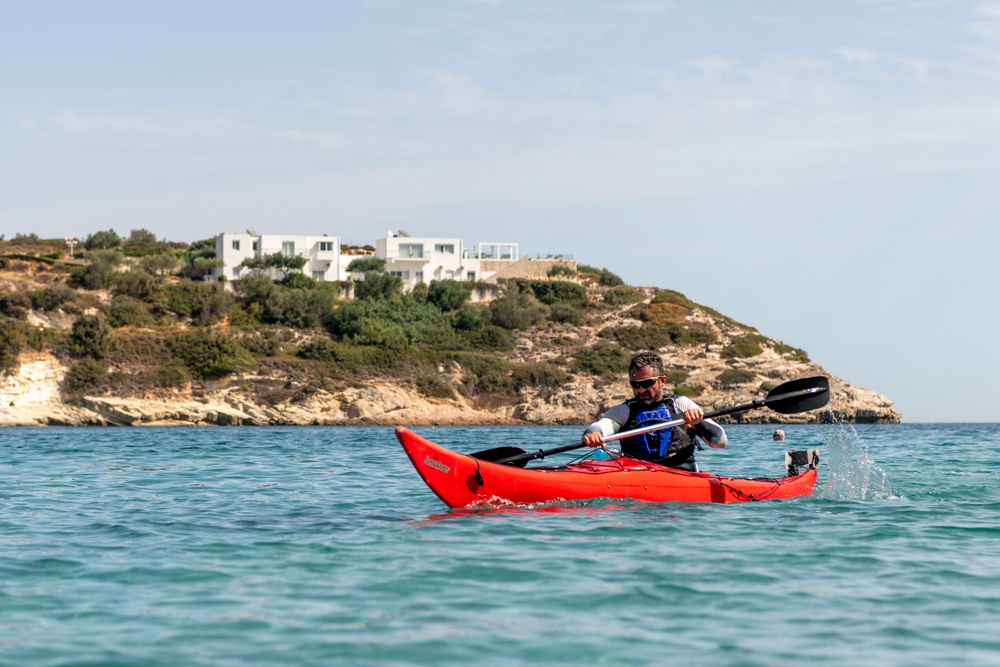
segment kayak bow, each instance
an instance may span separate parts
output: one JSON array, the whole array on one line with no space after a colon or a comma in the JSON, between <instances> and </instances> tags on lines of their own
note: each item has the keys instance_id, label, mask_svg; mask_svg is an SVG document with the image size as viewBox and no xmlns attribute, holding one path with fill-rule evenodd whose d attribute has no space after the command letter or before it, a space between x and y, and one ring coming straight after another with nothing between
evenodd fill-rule
<instances>
[{"instance_id":1,"label":"kayak bow","mask_svg":"<svg viewBox=\"0 0 1000 667\"><path fill-rule=\"evenodd\" d=\"M818 454L813 452L792 452L786 457L790 475L782 478L728 478L704 472L690 472L621 456L603 460L587 460L566 465L537 468L519 468L477 459L448 449L432 442L399 425L394 432L422 479L439 498L452 509L478 504L505 503L540 503L562 500L582 500L598 498L632 499L648 501L712 502L725 503L788 498L810 494L816 483ZM809 466L799 473L798 466Z\"/></svg>"}]
</instances>

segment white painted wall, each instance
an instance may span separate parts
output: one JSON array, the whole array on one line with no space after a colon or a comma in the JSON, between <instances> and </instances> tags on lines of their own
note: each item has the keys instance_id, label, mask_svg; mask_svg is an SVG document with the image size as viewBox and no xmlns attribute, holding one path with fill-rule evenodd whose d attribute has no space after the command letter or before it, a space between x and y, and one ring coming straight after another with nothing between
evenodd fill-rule
<instances>
[{"instance_id":1,"label":"white painted wall","mask_svg":"<svg viewBox=\"0 0 1000 667\"><path fill-rule=\"evenodd\" d=\"M216 257L223 259L224 267L216 275L223 274L229 279L238 278L248 273L239 267L240 263L247 258L272 254L278 252L307 258L307 263L302 270L305 275L322 280L335 281L340 279L340 237L327 235L317 236L289 235L259 235L224 233L216 237Z\"/></svg>"}]
</instances>

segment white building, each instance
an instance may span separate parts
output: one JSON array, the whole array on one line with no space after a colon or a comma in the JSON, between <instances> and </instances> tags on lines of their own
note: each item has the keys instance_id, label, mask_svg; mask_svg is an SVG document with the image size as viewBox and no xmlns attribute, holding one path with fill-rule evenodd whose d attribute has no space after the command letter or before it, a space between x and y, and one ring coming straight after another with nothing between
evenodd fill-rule
<instances>
[{"instance_id":1,"label":"white building","mask_svg":"<svg viewBox=\"0 0 1000 667\"><path fill-rule=\"evenodd\" d=\"M461 238L447 238L413 237L402 231L395 233L389 231L387 236L376 240L375 257L385 261L386 271L402 280L405 290L410 290L421 282L428 283L438 280L475 280L486 281L496 274L497 262L514 262L518 260L518 245L514 243L479 243L467 248ZM225 275L227 279L238 279L251 273L240 265L245 259L279 253L290 256L302 256L308 260L302 271L317 280L352 280L361 277L348 274L347 267L358 256L341 254L340 237L328 236L260 235L248 230L246 234L224 233L216 237L216 257L223 261L223 266L214 276ZM483 261L491 266L491 270L484 270ZM270 273L272 278L278 277L272 269Z\"/></svg>"},{"instance_id":2,"label":"white building","mask_svg":"<svg viewBox=\"0 0 1000 667\"><path fill-rule=\"evenodd\" d=\"M307 258L307 262L301 272L317 280L340 280L340 237L326 235L318 236L284 235L258 235L249 230L245 234L223 233L216 237L216 257L223 260L224 267L215 273L216 277L223 274L228 279L237 279L250 273L240 265L245 259L280 253L287 256L299 256ZM270 275L275 278L275 272L272 268Z\"/></svg>"},{"instance_id":3,"label":"white building","mask_svg":"<svg viewBox=\"0 0 1000 667\"><path fill-rule=\"evenodd\" d=\"M513 243L481 243L474 245L470 252L461 238L447 238L413 237L402 231L394 234L391 230L387 236L376 241L376 257L386 260L386 271L404 281L404 289L411 289L421 282L428 283L439 280L488 280L496 271L484 271L481 260L497 260L516 261L518 257L518 245Z\"/></svg>"}]
</instances>

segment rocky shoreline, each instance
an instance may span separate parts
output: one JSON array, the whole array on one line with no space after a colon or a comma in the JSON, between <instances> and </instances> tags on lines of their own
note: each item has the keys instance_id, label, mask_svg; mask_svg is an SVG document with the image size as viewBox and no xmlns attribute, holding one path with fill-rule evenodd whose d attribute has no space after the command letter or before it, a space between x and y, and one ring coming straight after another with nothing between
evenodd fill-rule
<instances>
[{"instance_id":1,"label":"rocky shoreline","mask_svg":"<svg viewBox=\"0 0 1000 667\"><path fill-rule=\"evenodd\" d=\"M131 397L85 396L66 402L59 389L68 368L50 353L25 353L17 372L0 378L0 426L205 426L274 425L562 425L584 424L626 397L624 383L578 377L560 387L544 390L529 387L512 396L480 397L472 401L463 398L433 399L393 382L377 381L363 387L350 387L331 392L319 389L303 394L301 398L276 404L264 404L236 378L218 387L207 387L202 391L178 390L170 395ZM827 410L797 415L781 415L762 408L725 421L745 423L813 423L832 420L865 423L896 423L901 420L889 399L831 376L831 403ZM706 411L749 402L762 396L749 388L710 392L696 399ZM795 376L823 374L819 368L809 365ZM773 353L756 363L778 362Z\"/></svg>"}]
</instances>

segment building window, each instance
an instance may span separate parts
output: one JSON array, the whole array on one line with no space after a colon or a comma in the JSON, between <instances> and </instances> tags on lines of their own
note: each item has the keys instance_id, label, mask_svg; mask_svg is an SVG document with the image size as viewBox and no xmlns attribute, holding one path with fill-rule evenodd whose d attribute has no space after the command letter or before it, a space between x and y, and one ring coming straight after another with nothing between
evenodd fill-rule
<instances>
[{"instance_id":1,"label":"building window","mask_svg":"<svg viewBox=\"0 0 1000 667\"><path fill-rule=\"evenodd\" d=\"M407 258L423 258L423 244L399 244L399 256Z\"/></svg>"},{"instance_id":2,"label":"building window","mask_svg":"<svg viewBox=\"0 0 1000 667\"><path fill-rule=\"evenodd\" d=\"M327 252L331 252L334 250L334 246L333 242L319 242L319 250L322 252L326 251Z\"/></svg>"},{"instance_id":3,"label":"building window","mask_svg":"<svg viewBox=\"0 0 1000 667\"><path fill-rule=\"evenodd\" d=\"M408 270L404 271L391 271L389 272L391 276L397 277L405 281L409 281L409 271Z\"/></svg>"},{"instance_id":4,"label":"building window","mask_svg":"<svg viewBox=\"0 0 1000 667\"><path fill-rule=\"evenodd\" d=\"M240 250L240 241L238 240L233 240L232 243L232 249L237 251Z\"/></svg>"},{"instance_id":5,"label":"building window","mask_svg":"<svg viewBox=\"0 0 1000 667\"><path fill-rule=\"evenodd\" d=\"M318 270L313 270L312 275L313 279L319 281L323 281L325 277L324 271Z\"/></svg>"},{"instance_id":6,"label":"building window","mask_svg":"<svg viewBox=\"0 0 1000 667\"><path fill-rule=\"evenodd\" d=\"M435 253L448 254L454 254L455 252L453 244L435 244Z\"/></svg>"},{"instance_id":7,"label":"building window","mask_svg":"<svg viewBox=\"0 0 1000 667\"><path fill-rule=\"evenodd\" d=\"M471 271L467 273L467 280L475 280L475 271Z\"/></svg>"},{"instance_id":8,"label":"building window","mask_svg":"<svg viewBox=\"0 0 1000 667\"><path fill-rule=\"evenodd\" d=\"M282 254L285 256L295 256L295 243L290 241L283 241L282 244Z\"/></svg>"},{"instance_id":9,"label":"building window","mask_svg":"<svg viewBox=\"0 0 1000 667\"><path fill-rule=\"evenodd\" d=\"M258 243L257 241L253 241L252 245L252 249L255 253L258 249Z\"/></svg>"}]
</instances>

